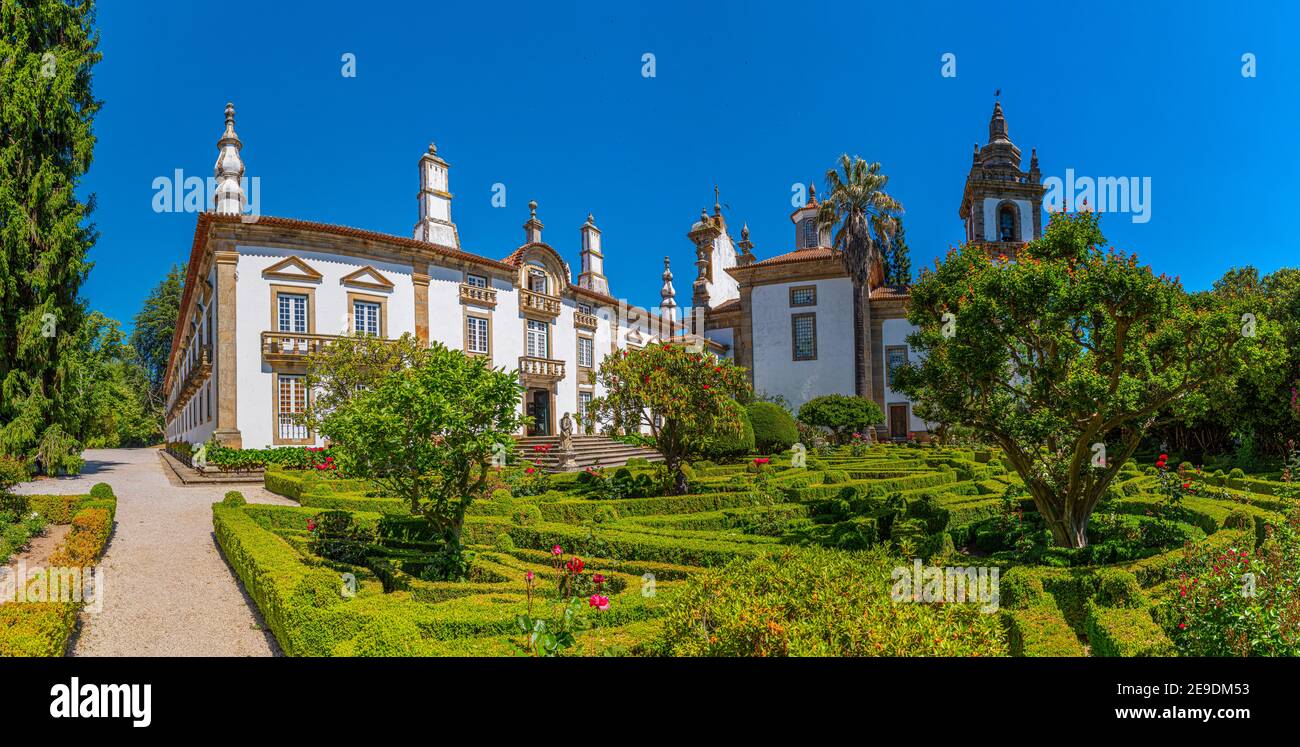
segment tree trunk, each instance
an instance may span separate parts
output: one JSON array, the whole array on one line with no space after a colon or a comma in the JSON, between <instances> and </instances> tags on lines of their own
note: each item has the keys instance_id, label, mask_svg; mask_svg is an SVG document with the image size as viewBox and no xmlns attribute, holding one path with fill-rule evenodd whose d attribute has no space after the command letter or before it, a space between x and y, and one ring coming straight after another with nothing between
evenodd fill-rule
<instances>
[{"instance_id":1,"label":"tree trunk","mask_svg":"<svg viewBox=\"0 0 1300 747\"><path fill-rule=\"evenodd\" d=\"M872 336L868 284L855 282L853 291L854 303L854 324L859 333L855 338L855 389L858 396L869 400L873 398L871 387L871 374L869 364L872 345Z\"/></svg>"}]
</instances>

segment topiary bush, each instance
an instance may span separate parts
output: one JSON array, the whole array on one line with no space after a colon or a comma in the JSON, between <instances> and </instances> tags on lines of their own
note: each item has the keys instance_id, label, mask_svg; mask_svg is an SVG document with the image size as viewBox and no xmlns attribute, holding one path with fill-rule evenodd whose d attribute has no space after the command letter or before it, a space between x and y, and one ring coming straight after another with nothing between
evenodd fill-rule
<instances>
[{"instance_id":1,"label":"topiary bush","mask_svg":"<svg viewBox=\"0 0 1300 747\"><path fill-rule=\"evenodd\" d=\"M826 428L832 431L838 443L845 443L852 433L860 433L865 434L874 426L885 422L885 417L880 407L873 401L863 398L836 394L817 397L806 402L799 408L798 421L809 425Z\"/></svg>"},{"instance_id":2,"label":"topiary bush","mask_svg":"<svg viewBox=\"0 0 1300 747\"><path fill-rule=\"evenodd\" d=\"M746 408L753 430L754 446L760 453L769 454L784 452L798 442L798 430L794 418L785 410L778 405L766 402L754 402Z\"/></svg>"},{"instance_id":3,"label":"topiary bush","mask_svg":"<svg viewBox=\"0 0 1300 747\"><path fill-rule=\"evenodd\" d=\"M236 507L246 505L247 501L241 492L237 491L228 491L225 495L222 502L222 505Z\"/></svg>"},{"instance_id":4,"label":"topiary bush","mask_svg":"<svg viewBox=\"0 0 1300 747\"><path fill-rule=\"evenodd\" d=\"M89 491L89 495L97 499L102 499L113 498L115 495L111 485L101 482L94 485Z\"/></svg>"},{"instance_id":5,"label":"topiary bush","mask_svg":"<svg viewBox=\"0 0 1300 747\"><path fill-rule=\"evenodd\" d=\"M692 441L689 446L693 452L703 458L704 462L697 462L697 467L712 460L732 460L744 457L755 449L755 432L747 411L739 408L740 433L731 435L717 435ZM635 466L629 461L629 466Z\"/></svg>"}]
</instances>

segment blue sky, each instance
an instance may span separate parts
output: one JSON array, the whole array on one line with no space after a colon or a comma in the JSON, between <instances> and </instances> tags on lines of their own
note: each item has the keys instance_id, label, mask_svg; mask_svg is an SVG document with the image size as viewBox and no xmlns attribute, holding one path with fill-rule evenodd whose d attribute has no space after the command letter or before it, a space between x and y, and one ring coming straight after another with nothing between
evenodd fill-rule
<instances>
[{"instance_id":1,"label":"blue sky","mask_svg":"<svg viewBox=\"0 0 1300 747\"><path fill-rule=\"evenodd\" d=\"M1298 264L1293 224L1300 156L1294 142L1300 62L1284 32L1297 28L1297 10L1255 3L905 3L894 9L875 3L477 3L290 1L194 3L101 1L102 63L95 69L95 94L106 103L95 124L99 144L83 189L97 193L95 267L83 291L92 306L126 323L166 268L187 258L196 216L153 212L154 179L181 169L188 176L211 177L225 102L235 102L248 175L261 178L260 212L409 236L416 219L417 160L431 139L452 166L453 213L465 250L500 259L521 244L529 199L537 199L546 240L577 267L580 226L590 211L604 233L607 272L615 295L646 305L657 304L663 255L672 257L679 297L689 298L694 253L686 233L719 184L725 215L736 233L748 221L759 258L792 250L791 185L817 179L845 152L881 162L902 204L914 268L929 264L964 236L957 214L973 142L984 143L995 90L1000 88L1012 138L1025 153L1036 146L1044 175L1151 177L1150 221L1135 225L1126 214L1107 215L1101 225L1112 243L1199 290L1232 266L1250 263L1265 271ZM492 184L506 185L506 208L492 207ZM1256 55L1257 78L1242 77L1244 53ZM656 77L642 78L642 54L655 54ZM956 78L941 76L943 54L956 55ZM343 54L356 54L356 78L342 76Z\"/></svg>"}]
</instances>

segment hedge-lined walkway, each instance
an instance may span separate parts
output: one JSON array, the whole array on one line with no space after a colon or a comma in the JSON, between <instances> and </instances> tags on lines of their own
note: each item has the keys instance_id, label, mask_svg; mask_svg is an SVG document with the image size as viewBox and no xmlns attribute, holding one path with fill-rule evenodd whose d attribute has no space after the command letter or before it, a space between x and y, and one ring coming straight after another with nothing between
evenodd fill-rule
<instances>
[{"instance_id":1,"label":"hedge-lined walkway","mask_svg":"<svg viewBox=\"0 0 1300 747\"><path fill-rule=\"evenodd\" d=\"M71 653L80 656L261 656L279 654L278 647L220 553L213 538L211 504L220 500L229 487L183 487L170 483L155 449L107 449L86 451L86 468L79 477L37 481L19 486L18 492L32 494L86 494L95 482L111 484L118 500L115 530L103 560L106 592L103 612L82 612L82 628ZM255 485L235 486L250 502L294 504Z\"/></svg>"}]
</instances>

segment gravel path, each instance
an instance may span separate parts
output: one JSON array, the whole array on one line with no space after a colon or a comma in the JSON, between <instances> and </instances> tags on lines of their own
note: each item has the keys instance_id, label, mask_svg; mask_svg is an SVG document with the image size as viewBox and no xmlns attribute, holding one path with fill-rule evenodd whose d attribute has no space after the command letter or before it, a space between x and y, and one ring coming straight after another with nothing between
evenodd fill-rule
<instances>
[{"instance_id":1,"label":"gravel path","mask_svg":"<svg viewBox=\"0 0 1300 747\"><path fill-rule=\"evenodd\" d=\"M71 649L74 656L258 656L281 655L277 644L217 547L212 531L211 504L220 501L228 489L239 490L251 503L295 504L256 485L186 487L172 483L155 449L86 450L84 472L77 477L38 481L21 485L17 492L33 494L85 494L97 481L111 484L118 499L115 529L102 562L105 570L105 602L102 612L82 611L82 628Z\"/></svg>"}]
</instances>

